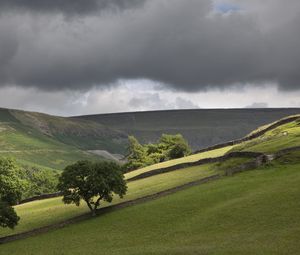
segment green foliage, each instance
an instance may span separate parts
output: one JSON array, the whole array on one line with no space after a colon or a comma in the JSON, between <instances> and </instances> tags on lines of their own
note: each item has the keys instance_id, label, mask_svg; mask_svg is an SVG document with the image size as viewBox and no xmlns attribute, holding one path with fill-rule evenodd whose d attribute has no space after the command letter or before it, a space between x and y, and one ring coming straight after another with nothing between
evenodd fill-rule
<instances>
[{"instance_id":1,"label":"green foliage","mask_svg":"<svg viewBox=\"0 0 300 255\"><path fill-rule=\"evenodd\" d=\"M80 204L80 200L83 199L93 214L94 216L99 205L101 200L109 202L112 202L113 196L113 192L121 197L126 194L127 188L124 176L119 165L114 162L106 162L106 161L95 163L88 161L78 161L78 162L65 168L60 178L58 187L63 193L63 199L64 203L69 204L73 203L79 206Z\"/></svg>"},{"instance_id":2,"label":"green foliage","mask_svg":"<svg viewBox=\"0 0 300 255\"><path fill-rule=\"evenodd\" d=\"M145 166L145 162L147 161L147 155L145 147L142 146L134 136L130 136L128 137L129 143L128 148L129 154L127 157L128 162L125 166L125 167L128 171L140 168L144 166Z\"/></svg>"},{"instance_id":3,"label":"green foliage","mask_svg":"<svg viewBox=\"0 0 300 255\"><path fill-rule=\"evenodd\" d=\"M181 134L173 135L171 135L163 134L159 142L158 146L162 148L162 149L166 155L166 160L174 159L183 157L188 155L192 152L189 146L187 141L185 140Z\"/></svg>"},{"instance_id":4,"label":"green foliage","mask_svg":"<svg viewBox=\"0 0 300 255\"><path fill-rule=\"evenodd\" d=\"M18 203L22 195L23 185L22 181L18 177L18 173L19 169L15 163L12 159L6 159L2 158L4 159L0 159L0 227L6 227L13 228L18 224L19 218L15 212L12 206Z\"/></svg>"},{"instance_id":5,"label":"green foliage","mask_svg":"<svg viewBox=\"0 0 300 255\"><path fill-rule=\"evenodd\" d=\"M17 215L17 214L12 206L6 202L0 200L0 227L4 227L3 228L7 227L12 229L17 225L20 218Z\"/></svg>"},{"instance_id":6,"label":"green foliage","mask_svg":"<svg viewBox=\"0 0 300 255\"><path fill-rule=\"evenodd\" d=\"M124 165L125 172L131 171L137 169L157 163L179 158L189 155L192 152L186 140L180 134L174 135L163 134L159 140L157 144L151 144L141 145L135 137L129 135L129 154L127 158L128 162Z\"/></svg>"},{"instance_id":7,"label":"green foliage","mask_svg":"<svg viewBox=\"0 0 300 255\"><path fill-rule=\"evenodd\" d=\"M56 170L41 169L36 167L32 167L27 165L25 165L20 168L19 174L19 178L23 180L25 186L24 191L22 195L22 199L30 197L47 193L52 193L57 191L58 179L60 175L59 172L55 171Z\"/></svg>"}]
</instances>

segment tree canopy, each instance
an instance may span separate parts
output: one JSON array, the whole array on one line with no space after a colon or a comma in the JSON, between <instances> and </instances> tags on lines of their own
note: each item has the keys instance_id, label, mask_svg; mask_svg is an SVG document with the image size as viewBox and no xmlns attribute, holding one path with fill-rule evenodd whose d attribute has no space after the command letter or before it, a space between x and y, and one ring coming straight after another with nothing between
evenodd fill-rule
<instances>
[{"instance_id":1,"label":"tree canopy","mask_svg":"<svg viewBox=\"0 0 300 255\"><path fill-rule=\"evenodd\" d=\"M157 144L151 144L141 145L135 137L129 135L129 143L128 150L129 152L127 158L128 162L124 165L125 172L133 170L153 164L164 161L178 158L186 156L190 154L191 150L189 146L187 141L180 134L174 135L163 134L159 140Z\"/></svg>"},{"instance_id":2,"label":"tree canopy","mask_svg":"<svg viewBox=\"0 0 300 255\"><path fill-rule=\"evenodd\" d=\"M121 168L117 163L104 161L95 163L88 161L79 161L74 164L67 166L64 170L59 180L58 188L63 192L63 199L64 203L69 204L73 203L79 206L81 199L84 200L91 211L93 215L95 215L101 200L109 202L112 202L113 198L113 194L117 194L121 198L126 194L127 186Z\"/></svg>"},{"instance_id":3,"label":"tree canopy","mask_svg":"<svg viewBox=\"0 0 300 255\"><path fill-rule=\"evenodd\" d=\"M0 161L0 226L5 227L14 228L18 224L19 218L16 213L12 206L17 204L20 200L22 195L23 185L22 181L19 179L18 175L19 169L15 163L12 159L8 159L2 158Z\"/></svg>"},{"instance_id":4,"label":"tree canopy","mask_svg":"<svg viewBox=\"0 0 300 255\"><path fill-rule=\"evenodd\" d=\"M52 193L57 192L58 179L59 179L60 174L59 172L55 170L41 169L34 166L22 165L20 168L19 174L19 178L23 181L24 185L24 191L22 195L22 199L28 198L34 196L43 194L48 193Z\"/></svg>"}]
</instances>

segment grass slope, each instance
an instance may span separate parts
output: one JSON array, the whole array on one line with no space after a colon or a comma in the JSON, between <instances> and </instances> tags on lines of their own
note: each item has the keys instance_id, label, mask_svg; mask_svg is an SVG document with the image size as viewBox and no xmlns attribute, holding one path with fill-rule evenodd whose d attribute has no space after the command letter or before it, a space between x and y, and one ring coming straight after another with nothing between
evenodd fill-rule
<instances>
[{"instance_id":1,"label":"grass slope","mask_svg":"<svg viewBox=\"0 0 300 255\"><path fill-rule=\"evenodd\" d=\"M111 148L105 145L105 141L109 140L113 141L114 137L108 135L104 128L98 124L85 121L75 121L64 118L57 117L36 113L17 111L14 110L0 109L0 156L7 156L16 158L19 163L37 166L43 168L49 168L61 170L67 165L81 159L85 159L96 160L102 158L85 151L85 149L103 148ZM112 132L113 136L118 137L118 133ZM90 146L92 139L95 147Z\"/></svg>"},{"instance_id":2,"label":"grass slope","mask_svg":"<svg viewBox=\"0 0 300 255\"><path fill-rule=\"evenodd\" d=\"M42 168L63 169L67 165L79 159L88 159L95 160L100 158L76 148L59 142L46 136L44 136L29 129L25 130L16 128L11 124L9 125L0 123L0 155L3 157L15 157L19 163L28 165L37 166Z\"/></svg>"},{"instance_id":3,"label":"grass slope","mask_svg":"<svg viewBox=\"0 0 300 255\"><path fill-rule=\"evenodd\" d=\"M228 152L233 151L255 151L268 153L272 153L285 148L296 146L300 146L300 114L299 116L299 120L294 121L280 126L272 130L267 132L263 135L259 137L252 140L235 145L231 146L226 146L221 148L199 153L189 156L156 164L133 171L127 174L127 178L131 178L142 173L161 168L172 166L183 163L194 162L205 158L222 156ZM275 122L258 128L250 133L249 135L257 132L277 122Z\"/></svg>"},{"instance_id":4,"label":"grass slope","mask_svg":"<svg viewBox=\"0 0 300 255\"><path fill-rule=\"evenodd\" d=\"M272 130L267 132L263 135L259 137L252 140L235 145L231 146L226 146L221 148L199 153L189 156L156 164L133 171L127 174L127 178L131 178L142 173L161 168L172 166L183 163L194 162L205 158L222 156L228 152L233 151L253 151L269 153L273 153L279 150L295 146L300 146L300 114L299 116L299 120L294 121L280 126ZM268 127L276 122L263 126L251 132L249 135L257 132Z\"/></svg>"},{"instance_id":5,"label":"grass slope","mask_svg":"<svg viewBox=\"0 0 300 255\"><path fill-rule=\"evenodd\" d=\"M152 194L187 183L207 177L223 171L227 165L238 164L246 161L250 159L244 159L232 159L227 161L220 165L218 163L192 167L150 177L140 180L128 183L128 191L124 199L114 198L113 203L114 204L138 198ZM27 203L22 205L16 206L16 210L21 219L19 225L13 230L0 228L0 236L3 236L22 232L61 221L81 214L88 211L87 206L83 203L79 208L74 205L64 205L61 200L61 197ZM108 206L108 203L104 203L102 207Z\"/></svg>"},{"instance_id":6,"label":"grass slope","mask_svg":"<svg viewBox=\"0 0 300 255\"><path fill-rule=\"evenodd\" d=\"M129 189L124 201L141 197L146 195L153 194L157 192L212 175L223 170L227 167L232 167L246 160L233 159L221 164L213 164L196 167L192 167L154 176L141 180L129 183ZM63 205L60 198L53 198L55 199L43 200L15 207L22 220L14 232L7 230L0 230L0 236L27 231L34 228L58 222L80 214L87 211L86 206L78 208L74 206L69 206ZM235 150L251 150L250 143L255 145L269 148L274 147L273 151L284 147L281 142L278 143L277 135L283 133L289 133L283 137L289 141L284 144L288 147L299 144L300 140L299 136L300 130L298 120L281 126L267 133L262 137L236 146L234 147L230 146L206 152L200 153L183 158L157 164L125 174L127 179L142 173L156 169L186 162L192 162L203 158L220 156L232 149ZM115 199L113 203L119 203L121 199Z\"/></svg>"},{"instance_id":7,"label":"grass slope","mask_svg":"<svg viewBox=\"0 0 300 255\"><path fill-rule=\"evenodd\" d=\"M300 115L299 119L295 121L282 125L264 134L264 135L249 141L234 146L232 150L237 151L255 151L268 153L272 153L277 151L283 149L296 146L300 146Z\"/></svg>"},{"instance_id":8,"label":"grass slope","mask_svg":"<svg viewBox=\"0 0 300 255\"><path fill-rule=\"evenodd\" d=\"M167 161L160 163L155 164L133 171L130 172L126 174L126 178L128 179L140 174L157 169L173 166L178 164L194 162L205 158L212 158L222 156L227 152L232 149L232 146L228 146L226 147L209 151L195 154L177 159Z\"/></svg>"},{"instance_id":9,"label":"grass slope","mask_svg":"<svg viewBox=\"0 0 300 255\"><path fill-rule=\"evenodd\" d=\"M38 254L42 251L44 255L61 254L107 254L111 255L158 254L221 254L226 255L243 254L247 255L254 254L298 254L300 249L299 239L300 235L300 191L299 187L300 177L300 158L298 152L275 163L254 171L250 171L203 185L197 186L151 202L116 211L91 220L72 225L65 228L35 237L7 244L1 246L0 254L21 254L25 255Z\"/></svg>"},{"instance_id":10,"label":"grass slope","mask_svg":"<svg viewBox=\"0 0 300 255\"><path fill-rule=\"evenodd\" d=\"M8 110L21 124L29 127L53 138L54 139L66 144L85 150L91 150L102 149L115 152L124 152L124 146L126 145L127 135L111 128L109 128L101 124L90 121L73 119L69 118L54 116L41 113L20 111L16 110Z\"/></svg>"}]
</instances>

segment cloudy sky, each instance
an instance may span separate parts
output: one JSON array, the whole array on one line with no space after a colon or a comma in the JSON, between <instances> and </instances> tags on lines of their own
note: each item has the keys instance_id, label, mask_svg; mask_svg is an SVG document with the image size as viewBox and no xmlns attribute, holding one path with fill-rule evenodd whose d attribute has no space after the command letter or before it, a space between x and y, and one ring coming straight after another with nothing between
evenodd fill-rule
<instances>
[{"instance_id":1,"label":"cloudy sky","mask_svg":"<svg viewBox=\"0 0 300 255\"><path fill-rule=\"evenodd\" d=\"M283 0L101 0L0 0L0 106L45 112L67 116L91 113L168 109L254 107L300 107L300 0L289 0L288 4Z\"/></svg>"}]
</instances>

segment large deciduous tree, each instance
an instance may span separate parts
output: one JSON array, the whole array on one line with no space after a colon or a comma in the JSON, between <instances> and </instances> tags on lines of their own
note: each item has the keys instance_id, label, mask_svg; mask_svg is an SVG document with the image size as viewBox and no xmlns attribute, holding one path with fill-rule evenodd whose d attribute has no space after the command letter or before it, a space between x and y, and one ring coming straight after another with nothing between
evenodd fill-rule
<instances>
[{"instance_id":1,"label":"large deciduous tree","mask_svg":"<svg viewBox=\"0 0 300 255\"><path fill-rule=\"evenodd\" d=\"M64 170L59 180L58 188L63 192L63 199L64 203L69 204L73 203L79 206L81 199L84 200L94 216L100 204L101 200L109 202L112 202L113 198L113 194L117 194L121 198L126 194L127 188L126 182L120 166L116 163L103 161L103 162L94 163L89 161L78 161L77 163L67 166Z\"/></svg>"},{"instance_id":2,"label":"large deciduous tree","mask_svg":"<svg viewBox=\"0 0 300 255\"><path fill-rule=\"evenodd\" d=\"M8 159L2 158L4 159L0 159L0 226L5 227L14 228L18 224L19 218L16 213L12 206L17 204L20 200L22 195L23 186L22 182L18 177L18 173L19 169L15 163L12 159Z\"/></svg>"}]
</instances>

